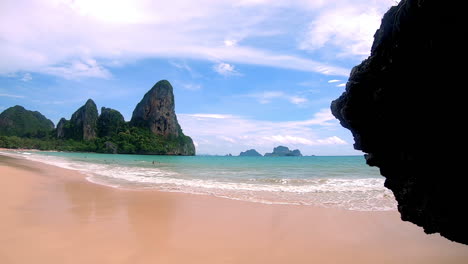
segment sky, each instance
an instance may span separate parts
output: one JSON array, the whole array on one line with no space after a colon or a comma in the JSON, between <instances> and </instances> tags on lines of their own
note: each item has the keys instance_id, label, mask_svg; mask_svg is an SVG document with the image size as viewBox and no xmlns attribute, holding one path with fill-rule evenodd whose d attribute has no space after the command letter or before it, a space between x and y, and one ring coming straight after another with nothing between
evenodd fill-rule
<instances>
[{"instance_id":1,"label":"sky","mask_svg":"<svg viewBox=\"0 0 468 264\"><path fill-rule=\"evenodd\" d=\"M191 136L195 143L198 154L237 154L253 147L263 154L280 145L299 150L306 155L359 155L363 153L353 149L353 138L349 131L341 127L330 111L330 103L343 93L351 69L369 55L374 33L378 28L383 14L393 5L398 3L394 0L241 0L236 1L216 0L182 0L160 1L137 0L1 0L0 8L0 112L14 105L21 105L30 110L39 111L56 124L61 117L68 118L91 97L99 107L117 108L128 121L136 105L158 80L168 80L174 88L177 117L185 134Z\"/></svg>"}]
</instances>

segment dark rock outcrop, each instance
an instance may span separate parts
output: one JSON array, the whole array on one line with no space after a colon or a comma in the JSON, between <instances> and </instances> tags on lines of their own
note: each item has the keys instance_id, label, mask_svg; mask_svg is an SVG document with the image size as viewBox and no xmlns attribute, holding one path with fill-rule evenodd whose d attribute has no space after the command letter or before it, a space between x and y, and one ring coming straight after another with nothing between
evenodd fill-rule
<instances>
[{"instance_id":1,"label":"dark rock outcrop","mask_svg":"<svg viewBox=\"0 0 468 264\"><path fill-rule=\"evenodd\" d=\"M108 141L107 140L104 144L105 148L104 146L104 152L106 153L113 154L117 154L118 152L118 146L112 142Z\"/></svg>"},{"instance_id":2,"label":"dark rock outcrop","mask_svg":"<svg viewBox=\"0 0 468 264\"><path fill-rule=\"evenodd\" d=\"M382 175L386 177L385 186L393 191L403 220L412 222L424 228L427 233L438 233L451 240L468 244L468 215L463 208L468 204L466 193L468 180L464 175L464 159L460 151L464 149L465 128L462 127L465 119L463 86L457 78L465 72L465 66L464 25L457 11L461 6L440 1L420 0L403 0L384 15L381 26L375 35L370 56L359 65L353 68L345 91L341 97L332 102L331 109L342 125L351 130L355 141L354 148L367 153L365 157L369 165L379 167Z\"/></svg>"},{"instance_id":3,"label":"dark rock outcrop","mask_svg":"<svg viewBox=\"0 0 468 264\"><path fill-rule=\"evenodd\" d=\"M69 121L64 118L61 118L57 125L56 132L56 137L60 139L64 138L65 136L65 129L67 125L68 123L69 125Z\"/></svg>"},{"instance_id":4,"label":"dark rock outcrop","mask_svg":"<svg viewBox=\"0 0 468 264\"><path fill-rule=\"evenodd\" d=\"M144 96L142 100L138 103L132 115L130 126L148 129L154 134L162 137L169 141L173 142L172 146L169 151L164 154L170 155L195 155L195 147L191 138L184 135L182 130L177 120L177 117L175 113L175 105L172 85L166 80L161 80L154 85ZM162 154L148 152L146 154Z\"/></svg>"},{"instance_id":5,"label":"dark rock outcrop","mask_svg":"<svg viewBox=\"0 0 468 264\"><path fill-rule=\"evenodd\" d=\"M96 105L92 99L88 99L87 102L74 113L72 115L70 121L70 129L72 134L72 138L79 140L90 140L96 138L97 134L97 125L98 113Z\"/></svg>"},{"instance_id":6,"label":"dark rock outcrop","mask_svg":"<svg viewBox=\"0 0 468 264\"><path fill-rule=\"evenodd\" d=\"M72 115L70 120L66 120L65 118L61 118L57 125L56 134L57 138L62 139L87 140L91 140L97 138L97 127L98 113L96 105L92 99L88 99L86 103L76 111Z\"/></svg>"},{"instance_id":7,"label":"dark rock outcrop","mask_svg":"<svg viewBox=\"0 0 468 264\"><path fill-rule=\"evenodd\" d=\"M17 105L7 109L0 114L0 135L9 136L40 136L50 132L54 129L54 125L52 121L48 119L39 112L37 111L32 111L28 110L21 106Z\"/></svg>"},{"instance_id":8,"label":"dark rock outcrop","mask_svg":"<svg viewBox=\"0 0 468 264\"><path fill-rule=\"evenodd\" d=\"M123 115L118 111L110 108L102 107L101 109L101 113L98 118L97 125L98 137L106 137L106 136L110 137L117 133L125 127L125 121Z\"/></svg>"},{"instance_id":9,"label":"dark rock outcrop","mask_svg":"<svg viewBox=\"0 0 468 264\"><path fill-rule=\"evenodd\" d=\"M242 152L238 155L241 156L263 156L254 149L251 149L244 152Z\"/></svg>"},{"instance_id":10,"label":"dark rock outcrop","mask_svg":"<svg viewBox=\"0 0 468 264\"><path fill-rule=\"evenodd\" d=\"M274 148L272 153L265 153L264 157L271 156L302 156L301 152L297 149L292 151L287 147L283 146L279 146Z\"/></svg>"},{"instance_id":11,"label":"dark rock outcrop","mask_svg":"<svg viewBox=\"0 0 468 264\"><path fill-rule=\"evenodd\" d=\"M141 101L137 105L133 112L130 124L133 126L149 128L154 134L166 136L179 136L181 129L175 113L175 105L174 101L173 88L167 80L161 80L154 85L151 90L146 93Z\"/></svg>"}]
</instances>

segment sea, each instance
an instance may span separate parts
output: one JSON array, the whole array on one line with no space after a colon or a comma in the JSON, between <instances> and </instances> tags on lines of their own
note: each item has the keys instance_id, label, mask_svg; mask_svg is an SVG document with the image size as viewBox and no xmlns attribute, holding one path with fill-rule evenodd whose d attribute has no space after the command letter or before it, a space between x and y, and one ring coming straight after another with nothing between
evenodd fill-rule
<instances>
[{"instance_id":1,"label":"sea","mask_svg":"<svg viewBox=\"0 0 468 264\"><path fill-rule=\"evenodd\" d=\"M131 189L151 189L168 192L178 192L213 196L236 200L270 204L286 204L310 206L332 207L358 211L385 211L396 210L396 203L392 192L384 187L384 177L380 176L378 168L366 166L364 156L315 156L293 157L247 157L225 156L171 156L82 153L29 151L3 151L2 153L81 172L86 175L87 181L116 188Z\"/></svg>"}]
</instances>

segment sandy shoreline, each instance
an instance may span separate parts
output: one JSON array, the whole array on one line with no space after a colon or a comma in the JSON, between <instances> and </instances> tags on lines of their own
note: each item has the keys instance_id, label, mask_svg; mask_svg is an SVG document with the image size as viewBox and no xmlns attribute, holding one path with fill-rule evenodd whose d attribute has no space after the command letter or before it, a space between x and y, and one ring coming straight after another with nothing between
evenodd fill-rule
<instances>
[{"instance_id":1,"label":"sandy shoreline","mask_svg":"<svg viewBox=\"0 0 468 264\"><path fill-rule=\"evenodd\" d=\"M208 196L152 191L121 190L90 183L78 172L30 161L0 156L0 235L0 263L230 263L468 263L468 246L451 242L437 235L425 235L421 228L401 221L397 212L358 212L308 206L270 205L230 200Z\"/></svg>"}]
</instances>

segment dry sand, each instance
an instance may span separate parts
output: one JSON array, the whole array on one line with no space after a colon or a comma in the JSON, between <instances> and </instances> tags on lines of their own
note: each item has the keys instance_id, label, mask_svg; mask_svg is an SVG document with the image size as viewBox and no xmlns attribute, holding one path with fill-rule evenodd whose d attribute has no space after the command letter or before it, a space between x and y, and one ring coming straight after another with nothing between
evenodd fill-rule
<instances>
[{"instance_id":1,"label":"dry sand","mask_svg":"<svg viewBox=\"0 0 468 264\"><path fill-rule=\"evenodd\" d=\"M0 156L0 264L19 263L184 263L321 263L412 263L468 263L468 246L451 242L437 235L427 235L417 226L401 221L397 212L358 212L308 206L270 205L230 200L208 196L152 191L121 190L89 183L80 173L30 161Z\"/></svg>"}]
</instances>

